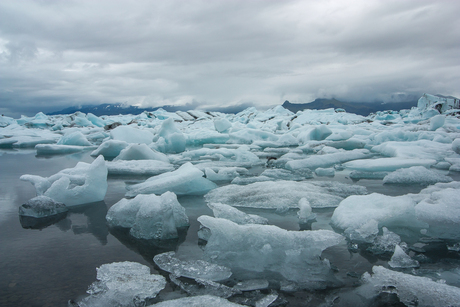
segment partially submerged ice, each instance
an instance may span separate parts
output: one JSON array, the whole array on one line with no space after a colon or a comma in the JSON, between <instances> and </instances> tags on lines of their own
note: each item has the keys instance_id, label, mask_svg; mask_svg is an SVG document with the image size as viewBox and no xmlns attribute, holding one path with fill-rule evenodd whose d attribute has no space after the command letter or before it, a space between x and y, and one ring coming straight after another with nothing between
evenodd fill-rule
<instances>
[{"instance_id":1,"label":"partially submerged ice","mask_svg":"<svg viewBox=\"0 0 460 307\"><path fill-rule=\"evenodd\" d=\"M213 213L216 218L222 218L227 219L241 225L248 224L268 224L268 220L260 216L251 214L247 214L231 206L220 203L208 203L208 207L213 210Z\"/></svg>"},{"instance_id":2,"label":"partially submerged ice","mask_svg":"<svg viewBox=\"0 0 460 307\"><path fill-rule=\"evenodd\" d=\"M202 295L198 296L188 297L165 301L152 305L150 306L165 307L213 307L217 306L222 307L233 307L244 306L234 303L230 302L223 298L217 296L209 295Z\"/></svg>"},{"instance_id":3,"label":"partially submerged ice","mask_svg":"<svg viewBox=\"0 0 460 307\"><path fill-rule=\"evenodd\" d=\"M452 178L441 174L432 170L430 170L422 166L415 166L405 169L400 169L393 172L387 175L383 179L383 183L388 184L416 184L427 185L434 184L438 182L451 182Z\"/></svg>"},{"instance_id":4,"label":"partially submerged ice","mask_svg":"<svg viewBox=\"0 0 460 307\"><path fill-rule=\"evenodd\" d=\"M395 248L393 255L388 263L389 266L393 268L415 268L420 266L419 262L413 259L408 255L406 253L399 245L396 245Z\"/></svg>"},{"instance_id":5,"label":"partially submerged ice","mask_svg":"<svg viewBox=\"0 0 460 307\"><path fill-rule=\"evenodd\" d=\"M127 197L133 197L139 194L161 194L170 191L178 195L202 195L217 187L217 185L211 181L203 177L204 173L190 163L186 163L178 169L172 172L164 173L160 175L149 178L145 182L126 187L128 191L126 194Z\"/></svg>"},{"instance_id":6,"label":"partially submerged ice","mask_svg":"<svg viewBox=\"0 0 460 307\"><path fill-rule=\"evenodd\" d=\"M211 234L205 247L205 256L213 262L231 268L233 272L242 270L248 272L251 276L280 274L286 280L294 282L300 287L314 289L323 288L335 282L330 270L329 261L320 259L322 251L327 248L343 242L343 236L328 230L306 231L289 231L270 225L239 225L228 220L205 216L201 216L197 219L203 226L210 229Z\"/></svg>"},{"instance_id":7,"label":"partially submerged ice","mask_svg":"<svg viewBox=\"0 0 460 307\"><path fill-rule=\"evenodd\" d=\"M193 279L202 279L214 281L222 281L228 279L232 274L231 270L224 266L213 264L203 260L190 260L182 261L175 257L175 252L167 252L155 256L153 259L155 263L159 268L172 274L177 277L185 277Z\"/></svg>"},{"instance_id":8,"label":"partially submerged ice","mask_svg":"<svg viewBox=\"0 0 460 307\"><path fill-rule=\"evenodd\" d=\"M150 274L150 268L139 263L131 262L119 262L101 265L97 270L97 281L90 286L87 292L90 295L77 303L81 307L89 307L96 306L107 307L118 306L122 307L135 306L144 306L151 299L155 298L160 291L166 286L166 280L162 275Z\"/></svg>"},{"instance_id":9,"label":"partially submerged ice","mask_svg":"<svg viewBox=\"0 0 460 307\"><path fill-rule=\"evenodd\" d=\"M57 202L46 196L43 195L32 198L24 204L19 207L19 216L26 216L30 217L39 218L47 217L64 213L68 212L68 209L63 203Z\"/></svg>"},{"instance_id":10,"label":"partially submerged ice","mask_svg":"<svg viewBox=\"0 0 460 307\"><path fill-rule=\"evenodd\" d=\"M220 202L231 206L269 209L298 208L299 201L302 197L308 199L312 208L336 207L346 196L357 194L366 194L367 190L363 187L334 182L316 182L278 181L276 182L270 181L258 182L251 184L242 186L233 184L217 188L209 192L205 197L207 202Z\"/></svg>"},{"instance_id":11,"label":"partially submerged ice","mask_svg":"<svg viewBox=\"0 0 460 307\"><path fill-rule=\"evenodd\" d=\"M34 186L38 195L48 196L58 202L64 203L68 206L73 206L93 202L102 201L106 194L108 185L107 182L107 176L108 172L103 157L100 156L91 163L91 164L80 162L73 168L65 169L47 178L35 175L22 175L19 179L31 182Z\"/></svg>"},{"instance_id":12,"label":"partially submerged ice","mask_svg":"<svg viewBox=\"0 0 460 307\"><path fill-rule=\"evenodd\" d=\"M152 195L138 195L133 199L122 199L111 207L108 211L106 217L107 222L110 227L130 228L130 234L134 237L139 239L154 240L167 240L176 239L179 237L177 229L189 226L189 220L184 209L177 200L176 194L170 192L166 192L160 196Z\"/></svg>"}]
</instances>

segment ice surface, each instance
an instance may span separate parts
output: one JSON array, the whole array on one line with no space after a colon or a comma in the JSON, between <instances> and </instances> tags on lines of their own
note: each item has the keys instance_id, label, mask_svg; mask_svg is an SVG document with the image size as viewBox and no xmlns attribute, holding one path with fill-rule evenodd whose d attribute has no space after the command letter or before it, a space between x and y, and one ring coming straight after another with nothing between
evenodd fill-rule
<instances>
[{"instance_id":1,"label":"ice surface","mask_svg":"<svg viewBox=\"0 0 460 307\"><path fill-rule=\"evenodd\" d=\"M460 138L456 138L452 143L452 149L455 153L460 154Z\"/></svg>"},{"instance_id":2,"label":"ice surface","mask_svg":"<svg viewBox=\"0 0 460 307\"><path fill-rule=\"evenodd\" d=\"M193 279L202 279L214 281L222 281L227 279L233 274L229 268L210 263L203 260L194 260L181 261L175 257L175 252L168 252L156 255L153 259L155 263L159 268L172 274L178 277L185 277Z\"/></svg>"},{"instance_id":3,"label":"ice surface","mask_svg":"<svg viewBox=\"0 0 460 307\"><path fill-rule=\"evenodd\" d=\"M388 263L389 266L393 268L415 268L420 266L421 265L417 262L419 261L414 260L404 252L404 250L398 245L396 245L395 248L394 253L391 259Z\"/></svg>"},{"instance_id":4,"label":"ice surface","mask_svg":"<svg viewBox=\"0 0 460 307\"><path fill-rule=\"evenodd\" d=\"M153 138L153 134L149 131L136 128L129 126L119 126L110 131L110 135L113 140L123 141L129 143L141 143L148 144L152 143Z\"/></svg>"},{"instance_id":5,"label":"ice surface","mask_svg":"<svg viewBox=\"0 0 460 307\"><path fill-rule=\"evenodd\" d=\"M150 306L167 307L217 307L215 306L224 307L231 307L244 306L238 304L232 303L225 299L220 297L209 295L202 295L200 296L188 297L161 302Z\"/></svg>"},{"instance_id":6,"label":"ice surface","mask_svg":"<svg viewBox=\"0 0 460 307\"><path fill-rule=\"evenodd\" d=\"M211 295L220 297L224 298L228 298L236 294L240 294L242 292L234 288L229 287L220 283L214 282L210 280L196 278L195 281L185 280L178 278L172 274L170 274L170 280L182 290L188 294L192 296L207 295Z\"/></svg>"},{"instance_id":7,"label":"ice surface","mask_svg":"<svg viewBox=\"0 0 460 307\"><path fill-rule=\"evenodd\" d=\"M153 160L131 160L127 161L121 160L116 161L106 161L106 165L108 170L108 175L127 175L132 176L136 175L145 176L152 176L161 174L167 172L175 170L172 164L161 161Z\"/></svg>"},{"instance_id":8,"label":"ice surface","mask_svg":"<svg viewBox=\"0 0 460 307\"><path fill-rule=\"evenodd\" d=\"M169 118L163 122L160 130L158 134L157 149L160 151L168 153L179 153L185 150L186 143L186 139L183 133L176 127L172 118Z\"/></svg>"},{"instance_id":9,"label":"ice surface","mask_svg":"<svg viewBox=\"0 0 460 307\"><path fill-rule=\"evenodd\" d=\"M315 174L318 176L333 177L335 176L335 169L333 168L318 168L315 170Z\"/></svg>"},{"instance_id":10,"label":"ice surface","mask_svg":"<svg viewBox=\"0 0 460 307\"><path fill-rule=\"evenodd\" d=\"M393 253L395 249L395 246L402 242L400 236L395 233L390 231L385 227L382 228L383 234L381 235L376 237L374 241L370 247L367 250L376 255L381 254L389 253Z\"/></svg>"},{"instance_id":11,"label":"ice surface","mask_svg":"<svg viewBox=\"0 0 460 307\"><path fill-rule=\"evenodd\" d=\"M86 146L90 146L91 144L83 134L79 131L76 131L63 135L57 143L57 145L65 145Z\"/></svg>"},{"instance_id":12,"label":"ice surface","mask_svg":"<svg viewBox=\"0 0 460 307\"><path fill-rule=\"evenodd\" d=\"M214 119L214 126L216 130L217 131L221 133L225 132L231 128L232 126L232 124L226 119L224 118Z\"/></svg>"},{"instance_id":13,"label":"ice surface","mask_svg":"<svg viewBox=\"0 0 460 307\"><path fill-rule=\"evenodd\" d=\"M313 178L313 176L310 170L306 169L301 170L297 171L292 171L284 169L265 169L261 174L261 176L264 176L269 177L276 180L286 180L299 181L307 179Z\"/></svg>"},{"instance_id":14,"label":"ice surface","mask_svg":"<svg viewBox=\"0 0 460 307\"><path fill-rule=\"evenodd\" d=\"M113 158L119 155L121 151L129 145L129 143L124 141L116 140L107 140L102 143L96 150L91 153L92 156L97 156L102 155L106 158Z\"/></svg>"},{"instance_id":15,"label":"ice surface","mask_svg":"<svg viewBox=\"0 0 460 307\"><path fill-rule=\"evenodd\" d=\"M205 170L206 178L212 181L231 181L235 178L241 175L249 173L247 172L249 171L245 168L235 167L220 167L222 168L218 168L218 172L216 173L213 169L209 168L205 168Z\"/></svg>"},{"instance_id":16,"label":"ice surface","mask_svg":"<svg viewBox=\"0 0 460 307\"><path fill-rule=\"evenodd\" d=\"M443 126L444 126L445 122L445 116L443 115L439 115L432 117L430 120L430 130L433 131L434 131Z\"/></svg>"},{"instance_id":17,"label":"ice surface","mask_svg":"<svg viewBox=\"0 0 460 307\"><path fill-rule=\"evenodd\" d=\"M177 200L176 194L170 192L166 192L160 196L152 195L138 195L133 199L122 199L111 207L108 211L106 217L107 222L110 227L117 227L130 228L130 234L135 237L141 239L169 240L178 238L177 228L188 227L189 221L184 209Z\"/></svg>"},{"instance_id":18,"label":"ice surface","mask_svg":"<svg viewBox=\"0 0 460 307\"><path fill-rule=\"evenodd\" d=\"M435 306L458 306L460 301L460 292L459 288L436 282L426 277L413 276L413 275L392 271L381 266L375 266L372 268L373 274L365 273L362 277L364 285L358 288L358 294L366 297L371 298L383 292L396 293L400 301L407 306L418 306L422 307Z\"/></svg>"},{"instance_id":19,"label":"ice surface","mask_svg":"<svg viewBox=\"0 0 460 307\"><path fill-rule=\"evenodd\" d=\"M250 166L256 165L261 163L257 155L249 151L249 148L245 147L239 147L241 148L233 149L221 148L217 149L203 148L195 150L182 153L182 157L197 160L203 159L205 157L211 160L216 161L214 164L216 166L237 166L241 167ZM224 162L222 163L218 163L216 162Z\"/></svg>"},{"instance_id":20,"label":"ice surface","mask_svg":"<svg viewBox=\"0 0 460 307\"><path fill-rule=\"evenodd\" d=\"M383 183L390 184L418 184L427 185L434 184L438 182L451 182L452 178L449 177L428 169L422 166L413 166L413 167L402 169L397 170L389 174L383 178Z\"/></svg>"},{"instance_id":21,"label":"ice surface","mask_svg":"<svg viewBox=\"0 0 460 307\"><path fill-rule=\"evenodd\" d=\"M64 213L68 211L68 209L63 203L57 202L50 198L46 196L41 195L33 198L28 201L24 204L19 207L19 216L27 216L36 218L40 218L47 217Z\"/></svg>"},{"instance_id":22,"label":"ice surface","mask_svg":"<svg viewBox=\"0 0 460 307\"><path fill-rule=\"evenodd\" d=\"M239 225L228 220L205 216L201 216L197 219L203 226L210 229L211 235L205 247L205 255L213 262L230 267L232 271L239 270L246 270L254 273L273 272L279 273L286 279L308 288L322 288L328 283L333 281L328 263L319 259L322 252L326 248L343 242L343 236L327 230L307 231L289 231L270 225Z\"/></svg>"},{"instance_id":23,"label":"ice surface","mask_svg":"<svg viewBox=\"0 0 460 307\"><path fill-rule=\"evenodd\" d=\"M358 228L354 228L350 227L345 230L344 235L348 238L353 242L363 243L372 243L376 238L379 232L379 224L377 220L373 219L370 219Z\"/></svg>"},{"instance_id":24,"label":"ice surface","mask_svg":"<svg viewBox=\"0 0 460 307\"><path fill-rule=\"evenodd\" d=\"M172 172L164 173L160 175L149 178L145 182L126 187L128 191L126 194L127 197L133 197L139 194L161 194L167 191L171 191L178 195L202 195L217 187L217 185L208 179L203 178L204 173L190 163L186 163L178 169Z\"/></svg>"},{"instance_id":25,"label":"ice surface","mask_svg":"<svg viewBox=\"0 0 460 307\"><path fill-rule=\"evenodd\" d=\"M37 150L37 155L43 155L62 154L66 154L84 151L87 150L91 150L95 148L95 146L89 146L69 145L65 145L45 144L38 144L35 146L36 152Z\"/></svg>"},{"instance_id":26,"label":"ice surface","mask_svg":"<svg viewBox=\"0 0 460 307\"><path fill-rule=\"evenodd\" d=\"M47 178L34 175L22 175L19 179L31 182L36 189L37 195L44 195L49 197L58 202L62 202L67 206L73 206L103 200L107 191L107 176L108 172L103 157L100 156L91 163L91 164L80 162L73 168L65 169Z\"/></svg>"},{"instance_id":27,"label":"ice surface","mask_svg":"<svg viewBox=\"0 0 460 307\"><path fill-rule=\"evenodd\" d=\"M156 160L164 162L169 163L168 157L164 154L150 148L145 144L130 144L125 148L121 150L118 156L113 161L124 160Z\"/></svg>"},{"instance_id":28,"label":"ice surface","mask_svg":"<svg viewBox=\"0 0 460 307\"><path fill-rule=\"evenodd\" d=\"M318 141L323 140L325 139L332 134L332 131L325 125L320 125L304 132L300 133L297 138L298 138L300 144L305 144L309 141L313 141L311 140Z\"/></svg>"},{"instance_id":29,"label":"ice surface","mask_svg":"<svg viewBox=\"0 0 460 307\"><path fill-rule=\"evenodd\" d=\"M376 159L357 160L344 163L343 166L349 169L367 172L391 172L397 170L401 168L408 168L414 166L424 166L426 169L435 164L436 164L436 160L432 159L422 159L414 158L410 159L402 158L378 158Z\"/></svg>"},{"instance_id":30,"label":"ice surface","mask_svg":"<svg viewBox=\"0 0 460 307\"><path fill-rule=\"evenodd\" d=\"M252 280L247 280L240 282L239 282L233 287L241 291L249 291L265 289L269 287L269 283L267 280L263 279L250 279Z\"/></svg>"},{"instance_id":31,"label":"ice surface","mask_svg":"<svg viewBox=\"0 0 460 307\"><path fill-rule=\"evenodd\" d=\"M286 168L291 170L295 170L303 168L308 168L312 170L319 168L325 168L338 164L353 160L360 159L365 159L370 157L369 151L365 149L354 149L356 150L339 152L329 154L319 155L310 156L309 158L297 160L293 160L286 163ZM358 160L361 161L366 161L364 160ZM357 161L352 161L351 163Z\"/></svg>"},{"instance_id":32,"label":"ice surface","mask_svg":"<svg viewBox=\"0 0 460 307\"><path fill-rule=\"evenodd\" d=\"M335 227L349 231L358 230L371 219L373 219L378 222L378 226L395 227L418 227L423 228L423 224L416 219L415 212L415 202L410 196L399 196L393 197L375 193L367 195L350 196L341 202L334 212L331 219L331 224Z\"/></svg>"},{"instance_id":33,"label":"ice surface","mask_svg":"<svg viewBox=\"0 0 460 307\"><path fill-rule=\"evenodd\" d=\"M351 173L350 171L349 177L354 180L367 179L383 179L389 173L385 172L368 172L356 171L352 171Z\"/></svg>"},{"instance_id":34,"label":"ice surface","mask_svg":"<svg viewBox=\"0 0 460 307\"><path fill-rule=\"evenodd\" d=\"M125 261L127 262L117 262L108 264L104 264L97 268L97 281L92 284L87 291L90 296L80 301L79 306L83 307L102 306L100 307L125 306L144 306L147 300L155 298L160 291L166 287L166 280L162 275L150 274L150 268L144 265L138 263Z\"/></svg>"},{"instance_id":35,"label":"ice surface","mask_svg":"<svg viewBox=\"0 0 460 307\"><path fill-rule=\"evenodd\" d=\"M213 213L216 218L222 218L227 219L241 225L246 224L268 224L268 220L262 217L255 215L247 214L231 206L220 203L208 203L208 207L213 210Z\"/></svg>"},{"instance_id":36,"label":"ice surface","mask_svg":"<svg viewBox=\"0 0 460 307\"><path fill-rule=\"evenodd\" d=\"M299 210L297 214L299 219L299 223L304 224L308 223L310 221L315 219L316 218L316 214L312 213L312 209L309 202L306 198L301 198L298 204Z\"/></svg>"},{"instance_id":37,"label":"ice surface","mask_svg":"<svg viewBox=\"0 0 460 307\"><path fill-rule=\"evenodd\" d=\"M298 204L301 198L307 198L313 208L336 207L342 199L350 195L357 194L366 194L367 190L363 187L344 184L336 182L327 183L317 182L275 181L268 181L266 182L258 182L247 185L236 185L232 184L214 189L204 196L207 202L220 202L231 206L272 209L291 208L298 208Z\"/></svg>"}]
</instances>

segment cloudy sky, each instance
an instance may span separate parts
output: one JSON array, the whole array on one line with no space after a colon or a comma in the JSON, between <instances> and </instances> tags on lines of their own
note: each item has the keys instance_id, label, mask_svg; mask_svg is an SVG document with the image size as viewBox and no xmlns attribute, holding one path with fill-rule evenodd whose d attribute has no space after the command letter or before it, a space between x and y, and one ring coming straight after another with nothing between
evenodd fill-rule
<instances>
[{"instance_id":1,"label":"cloudy sky","mask_svg":"<svg viewBox=\"0 0 460 307\"><path fill-rule=\"evenodd\" d=\"M280 104L286 100L296 103L310 102L317 98L335 98L346 101L399 101L417 98L424 92L460 97L460 1L388 0L261 1L249 0L170 0L166 1L38 0L34 1L0 0L0 112L10 116L32 115L39 111L48 112L75 105L121 102L142 107L189 104L203 108L244 104L252 104L261 109Z\"/></svg>"}]
</instances>

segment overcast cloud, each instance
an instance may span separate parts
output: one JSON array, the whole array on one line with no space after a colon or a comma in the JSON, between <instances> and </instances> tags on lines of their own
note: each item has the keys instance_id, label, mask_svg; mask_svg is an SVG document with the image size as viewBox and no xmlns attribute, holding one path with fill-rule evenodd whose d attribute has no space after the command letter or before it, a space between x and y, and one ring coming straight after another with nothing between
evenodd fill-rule
<instances>
[{"instance_id":1,"label":"overcast cloud","mask_svg":"<svg viewBox=\"0 0 460 307\"><path fill-rule=\"evenodd\" d=\"M202 108L252 103L261 110L279 104L286 100L299 103L309 102L317 98L335 98L348 101L396 101L417 98L424 92L460 97L460 1L386 0L345 1L341 0L321 1L238 1L234 0L178 1L52 1L0 0L0 112L11 116L32 115L39 111L50 111L73 105L123 102L144 107L192 104Z\"/></svg>"}]
</instances>

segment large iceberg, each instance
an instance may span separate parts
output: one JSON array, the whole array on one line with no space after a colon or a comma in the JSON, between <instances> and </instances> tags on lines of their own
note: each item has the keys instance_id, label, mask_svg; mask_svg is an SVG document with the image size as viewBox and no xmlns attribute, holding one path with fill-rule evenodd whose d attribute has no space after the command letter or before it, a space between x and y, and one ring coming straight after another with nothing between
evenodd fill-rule
<instances>
[{"instance_id":1,"label":"large iceberg","mask_svg":"<svg viewBox=\"0 0 460 307\"><path fill-rule=\"evenodd\" d=\"M263 276L267 275L280 274L286 280L294 282L300 287L315 289L323 288L334 283L335 279L330 273L329 261L320 259L322 251L327 248L343 242L343 236L328 230L306 231L289 231L270 225L239 225L228 220L206 216L201 216L197 219L203 226L210 229L211 234L205 247L205 256L213 262L232 268L232 272L244 270L251 276L259 275Z\"/></svg>"},{"instance_id":2,"label":"large iceberg","mask_svg":"<svg viewBox=\"0 0 460 307\"><path fill-rule=\"evenodd\" d=\"M107 181L107 176L108 172L103 157L100 156L91 163L91 164L80 162L73 168L65 169L47 178L35 175L22 175L19 179L31 182L34 186L38 195L48 196L56 201L64 203L67 206L73 206L93 202L102 201L106 194L108 186Z\"/></svg>"},{"instance_id":3,"label":"large iceberg","mask_svg":"<svg viewBox=\"0 0 460 307\"><path fill-rule=\"evenodd\" d=\"M177 200L176 194L170 192L166 192L160 196L139 194L133 199L123 199L116 203L108 210L106 218L107 222L110 227L115 227L130 228L130 234L135 238L148 240L152 239L157 240L165 240L176 239L179 237L177 229L189 226L189 220L184 209Z\"/></svg>"}]
</instances>

